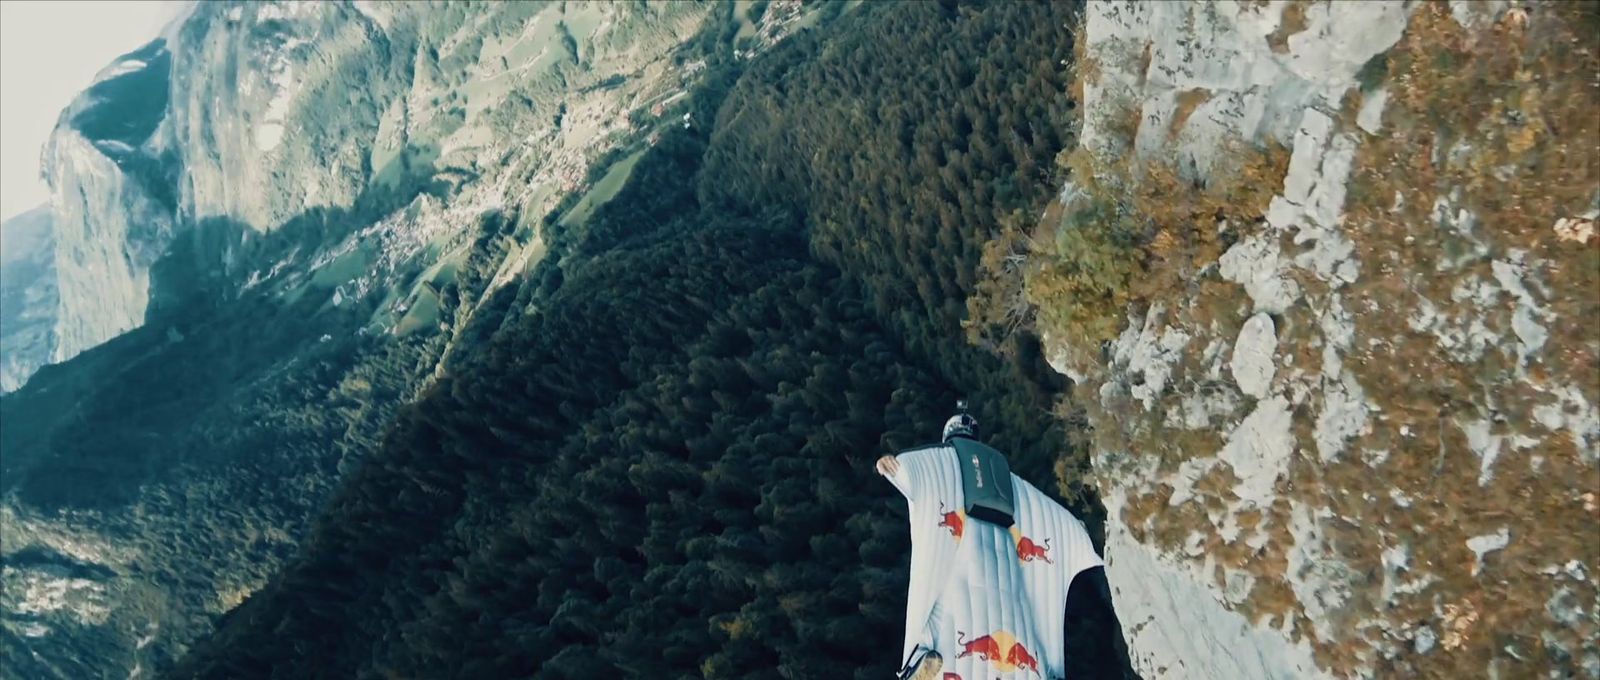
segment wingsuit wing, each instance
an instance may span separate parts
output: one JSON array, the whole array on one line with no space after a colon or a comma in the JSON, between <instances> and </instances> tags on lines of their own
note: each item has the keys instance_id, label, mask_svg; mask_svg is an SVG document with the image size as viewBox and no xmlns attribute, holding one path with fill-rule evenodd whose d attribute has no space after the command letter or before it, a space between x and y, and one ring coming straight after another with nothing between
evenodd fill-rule
<instances>
[{"instance_id":1,"label":"wingsuit wing","mask_svg":"<svg viewBox=\"0 0 1600 680\"><path fill-rule=\"evenodd\" d=\"M934 649L929 623L930 614L954 566L959 540L964 532L963 502L960 471L954 463L953 450L948 447L939 446L905 452L897 456L900 468L890 480L908 500L912 553L906 615L906 627L901 660L908 661L919 645L927 649Z\"/></svg>"},{"instance_id":2,"label":"wingsuit wing","mask_svg":"<svg viewBox=\"0 0 1600 680\"><path fill-rule=\"evenodd\" d=\"M1013 475L1018 507L1017 522L1013 537L1030 608L1039 633L1047 643L1041 649L1040 659L1050 677L1064 677L1066 660L1063 646L1066 626L1071 624L1065 620L1066 600L1074 577L1081 571L1104 564L1102 558L1096 553L1086 528L1071 512L1019 477Z\"/></svg>"},{"instance_id":3,"label":"wingsuit wing","mask_svg":"<svg viewBox=\"0 0 1600 680\"><path fill-rule=\"evenodd\" d=\"M933 446L899 454L899 469L889 479L908 500L912 553L902 662L926 650L936 650L945 660L945 670L967 678L1018 677L1062 677L1064 666L1065 601L1073 577L1081 570L1102 564L1080 520L1021 478L1012 475L1017 505L1016 524L1008 529L963 515L961 469L951 446Z\"/></svg>"}]
</instances>

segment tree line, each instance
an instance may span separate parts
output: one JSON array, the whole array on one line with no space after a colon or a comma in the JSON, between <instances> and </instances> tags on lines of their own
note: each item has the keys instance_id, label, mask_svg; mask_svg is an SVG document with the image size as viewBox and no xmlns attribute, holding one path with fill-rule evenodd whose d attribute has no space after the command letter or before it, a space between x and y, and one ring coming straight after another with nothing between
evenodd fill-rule
<instances>
[{"instance_id":1,"label":"tree line","mask_svg":"<svg viewBox=\"0 0 1600 680\"><path fill-rule=\"evenodd\" d=\"M909 553L903 503L871 469L878 454L934 440L957 395L967 396L1015 470L1054 493L1058 462L1079 466L1051 409L1065 387L1024 333L1003 356L967 344L960 328L984 247L1004 214L1038 207L1051 193L1050 161L1069 141L1063 60L1070 58L1070 6L1010 2L951 8L933 3L867 3L825 32L803 33L748 64L732 64L695 94L697 110L715 110L715 125L671 129L642 157L624 188L580 226L546 221L552 253L521 281L494 294L459 342L446 376L398 416L379 448L343 485L293 565L224 619L218 633L182 660L176 677L539 677L882 678L897 668ZM1071 493L1073 507L1099 533L1093 497ZM1078 678L1109 662L1089 650L1074 656Z\"/></svg>"}]
</instances>

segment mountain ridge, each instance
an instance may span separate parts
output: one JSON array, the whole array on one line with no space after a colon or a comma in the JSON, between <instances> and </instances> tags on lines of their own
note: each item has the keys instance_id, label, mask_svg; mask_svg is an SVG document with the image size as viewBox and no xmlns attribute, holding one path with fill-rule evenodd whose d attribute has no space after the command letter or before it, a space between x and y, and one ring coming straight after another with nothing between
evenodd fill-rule
<instances>
[{"instance_id":1,"label":"mountain ridge","mask_svg":"<svg viewBox=\"0 0 1600 680\"><path fill-rule=\"evenodd\" d=\"M107 67L98 89L63 114L51 183L73 224L57 227L57 277L68 290L59 326L81 341L58 348L63 359L0 400L5 493L0 651L6 666L36 677L78 677L161 670L291 555L316 508L374 444L394 411L421 391L442 371L449 344L495 287L533 266L543 253L534 223L566 193L583 193L611 161L605 150L643 144L649 128L678 123L649 112L650 97L666 97L694 82L695 47L684 45L713 14L711 4L662 3L626 7L502 5L484 13L310 5L202 5L170 28L156 45L173 46L167 111L137 148L116 129L97 144L71 125L77 115L114 110L140 88L106 89L119 78L147 77L157 46ZM533 51L438 49L454 65L440 71L439 103L454 95L468 105L443 128L413 119L388 168L342 205L296 204L316 181L243 182L293 203L292 212L208 207L229 204L207 192L202 148L209 136L257 141L242 117L207 131L204 110L181 136L171 112L217 83L253 80L263 105L274 73L305 68L274 57L317 60L318 49L292 42L335 21L396 40L446 43L467 22L486 45L510 45L530 27L563 19L590 21L575 34L584 62L563 55L535 63L538 44L554 35L527 33ZM453 93L518 64L519 57L535 67L478 99ZM431 134L466 139L492 127L504 148L477 142L443 153L427 150ZM289 130L273 151L315 152L319 138ZM387 48L345 58L410 60L425 49L397 54ZM617 69L639 74L610 89L590 88ZM232 45L262 61L196 55ZM301 93L307 116L319 115L320 95ZM435 107L433 89L412 96L414 107ZM280 119L254 122L295 125L293 106ZM324 72L334 93L343 70ZM798 16L774 11L774 27ZM378 112L366 129L383 133ZM173 204L148 186L166 186ZM557 109L571 106L564 128Z\"/></svg>"}]
</instances>

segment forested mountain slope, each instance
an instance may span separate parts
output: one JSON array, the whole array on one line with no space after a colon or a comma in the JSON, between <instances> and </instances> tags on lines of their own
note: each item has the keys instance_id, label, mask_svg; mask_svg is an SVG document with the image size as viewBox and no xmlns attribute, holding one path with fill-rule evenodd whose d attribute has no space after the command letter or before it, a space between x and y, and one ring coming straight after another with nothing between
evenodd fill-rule
<instances>
[{"instance_id":1,"label":"forested mountain slope","mask_svg":"<svg viewBox=\"0 0 1600 680\"><path fill-rule=\"evenodd\" d=\"M13 315L12 276L29 272L7 259L4 360L19 362L18 380L52 356L61 359L0 400L0 670L29 678L118 677L159 672L293 556L307 526L342 478L376 445L396 410L426 386L489 292L526 272L546 251L539 222L554 209L602 202L616 191L603 180L697 106L685 91L714 63L757 54L802 26L824 23L812 10L787 3L754 17L717 3L350 4L330 3L198 3L148 46L117 59L62 115L43 163L53 190L49 247L39 252L39 304ZM22 317L39 320L32 345L21 342Z\"/></svg>"},{"instance_id":2,"label":"forested mountain slope","mask_svg":"<svg viewBox=\"0 0 1600 680\"><path fill-rule=\"evenodd\" d=\"M619 193L583 220L544 219L551 251L529 275L494 293L458 340L446 372L413 404L405 407L379 448L346 480L291 566L225 618L218 633L179 664L177 677L433 676L881 678L896 668L908 546L901 506L870 467L878 454L931 439L957 394L967 395L1018 473L1042 481L1079 472L1051 406L1065 387L1026 335L1009 336L992 353L966 343L961 321L983 249L1003 216L1036 210L1054 191L1051 160L1071 142L1068 93L1073 7L1063 4L998 3L956 8L929 2L861 6L831 31L802 34L736 70L711 75L692 125L667 131L639 158ZM1080 672L1116 669L1099 649L1075 654ZM1071 504L1098 529L1093 500L1071 484Z\"/></svg>"}]
</instances>

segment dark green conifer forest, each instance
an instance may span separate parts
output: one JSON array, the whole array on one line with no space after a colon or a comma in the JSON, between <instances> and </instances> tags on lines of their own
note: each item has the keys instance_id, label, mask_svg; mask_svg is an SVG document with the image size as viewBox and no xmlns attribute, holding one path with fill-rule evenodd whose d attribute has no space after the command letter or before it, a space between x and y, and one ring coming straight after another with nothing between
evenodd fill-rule
<instances>
[{"instance_id":1,"label":"dark green conifer forest","mask_svg":"<svg viewBox=\"0 0 1600 680\"><path fill-rule=\"evenodd\" d=\"M621 193L578 226L545 221L552 250L531 275L496 292L452 351L446 375L398 415L379 446L345 481L288 568L223 620L218 632L179 663L175 676L215 678L886 678L898 667L909 551L903 501L871 468L877 456L934 439L958 395L972 400L988 441L1008 454L1014 471L1055 493L1060 469L1082 471L1053 408L1065 387L1024 332L998 353L967 345L962 327L983 248L1011 212L1037 213L1060 182L1051 160L1072 141L1068 86L1074 8L1066 3L905 3L866 3L824 31L804 32L751 62L722 61L696 99L698 126L672 128L640 161ZM1097 677L1114 663L1089 647L1073 653L1075 677ZM1098 536L1100 520L1092 494L1073 492L1067 502Z\"/></svg>"}]
</instances>

